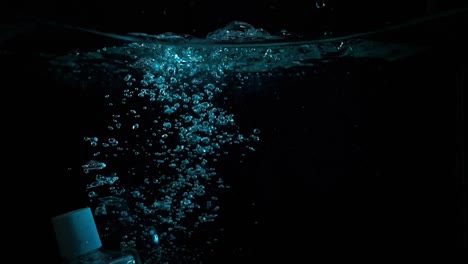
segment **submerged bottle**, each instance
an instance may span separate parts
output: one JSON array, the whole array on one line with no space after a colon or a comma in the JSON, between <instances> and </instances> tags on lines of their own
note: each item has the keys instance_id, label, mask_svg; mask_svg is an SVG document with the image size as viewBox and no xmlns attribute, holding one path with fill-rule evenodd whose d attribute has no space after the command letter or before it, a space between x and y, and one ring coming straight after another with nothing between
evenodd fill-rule
<instances>
[{"instance_id":1,"label":"submerged bottle","mask_svg":"<svg viewBox=\"0 0 468 264\"><path fill-rule=\"evenodd\" d=\"M128 249L121 251L114 251L103 248L97 228L90 208L86 207L65 213L52 218L52 222L56 237L61 257L63 260L63 264L141 264L140 258L136 250Z\"/></svg>"}]
</instances>

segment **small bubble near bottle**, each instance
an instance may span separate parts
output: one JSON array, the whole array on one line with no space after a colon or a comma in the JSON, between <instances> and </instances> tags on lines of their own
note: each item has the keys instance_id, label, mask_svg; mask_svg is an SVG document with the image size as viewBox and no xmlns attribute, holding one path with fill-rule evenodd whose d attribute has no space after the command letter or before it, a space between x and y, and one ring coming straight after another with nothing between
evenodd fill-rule
<instances>
[{"instance_id":1,"label":"small bubble near bottle","mask_svg":"<svg viewBox=\"0 0 468 264\"><path fill-rule=\"evenodd\" d=\"M133 249L127 249L120 251L114 251L103 248L99 234L90 207L75 210L56 216L51 219L55 233L60 254L63 264L141 264L141 260L137 251Z\"/></svg>"}]
</instances>

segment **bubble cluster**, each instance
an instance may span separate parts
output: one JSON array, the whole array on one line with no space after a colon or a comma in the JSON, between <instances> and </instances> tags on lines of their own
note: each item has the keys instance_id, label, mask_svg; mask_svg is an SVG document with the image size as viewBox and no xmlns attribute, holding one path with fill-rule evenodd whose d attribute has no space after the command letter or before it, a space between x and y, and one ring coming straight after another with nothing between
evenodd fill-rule
<instances>
[{"instance_id":1,"label":"bubble cluster","mask_svg":"<svg viewBox=\"0 0 468 264\"><path fill-rule=\"evenodd\" d=\"M315 65L320 61L353 55L355 51L341 41L331 42L306 43L295 45L275 45L274 41L289 39L289 34L274 35L244 22L235 21L209 34L203 41L168 33L155 36L138 33L132 34L143 41L115 47L106 47L95 51L78 53L53 59L53 64L69 83L75 79L86 80L90 86L102 89L108 117L101 120L103 128L96 128L96 134L86 135L83 142L90 148L89 161L81 166L88 181L86 188L103 240L117 242L121 248L134 247L139 251L145 263L202 263L202 259L219 239L215 235L203 238L204 249L194 248L195 244L188 242L205 230L211 230L223 209L222 195L229 187L219 168L226 162L236 163L256 149L263 132L252 124L240 126L233 108L235 97L247 87L259 89L264 81L278 74L278 70Z\"/></svg>"},{"instance_id":2,"label":"bubble cluster","mask_svg":"<svg viewBox=\"0 0 468 264\"><path fill-rule=\"evenodd\" d=\"M134 60L127 62L131 70L121 76L122 89L110 89L105 99L110 115L103 125L107 128L106 137L91 136L83 138L93 150L92 160L82 166L85 172L94 176L87 186L88 196L95 207L94 213L104 227L104 237L118 236L121 247L137 247L146 263L173 263L178 261L188 263L202 256L202 252L188 254L183 242L190 238L193 234L216 220L222 206L218 194L229 188L217 170L218 163L237 146L244 151L255 151L255 145L260 139L261 132L257 127L251 131L244 131L238 127L235 115L229 111L230 103L225 91L231 87L226 78L232 70L232 65L223 54L223 48L200 48L146 43L142 44L132 43L125 50Z\"/></svg>"}]
</instances>

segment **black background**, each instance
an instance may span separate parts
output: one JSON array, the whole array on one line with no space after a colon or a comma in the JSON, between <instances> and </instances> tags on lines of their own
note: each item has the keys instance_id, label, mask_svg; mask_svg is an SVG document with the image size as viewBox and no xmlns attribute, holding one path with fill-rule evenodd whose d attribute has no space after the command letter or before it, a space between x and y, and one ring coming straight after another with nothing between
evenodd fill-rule
<instances>
[{"instance_id":1,"label":"black background","mask_svg":"<svg viewBox=\"0 0 468 264\"><path fill-rule=\"evenodd\" d=\"M300 131L283 127L280 141L272 135L263 156L254 156L255 168L231 167L231 173L245 176L232 177L233 190L239 190L227 204L227 240L212 263L244 263L254 260L275 260L278 256L303 257L312 260L325 251L338 256L350 250L385 252L394 256L417 251L427 253L429 249L466 249L466 181L462 158L464 151L461 116L464 101L461 94L466 85L466 20L459 17L375 37L381 40L429 44L433 49L423 55L394 63L379 71L372 64L355 64L348 62L322 70L323 75L332 72L343 72L350 67L355 69L352 80L341 82L332 76L319 80L287 81L281 86L291 88L282 93L282 105L276 105L269 94L252 96L252 102L245 102L256 113L262 113L262 109L275 109L271 115L283 120L313 118L314 122ZM17 31L17 36L2 42L2 94L4 154L7 158L3 175L5 210L3 216L9 224L4 225L8 240L18 259L38 258L48 263L59 261L49 217L86 204L84 182L78 177L79 173L67 168L78 168L87 157L82 152L82 132L99 123L100 97L55 87L42 61L35 56L43 51L60 53L74 48L99 46L102 40L78 38L72 34L58 35L38 27L31 32ZM153 34L168 32L185 33L201 37L233 20L244 21L273 33L284 29L313 37L320 36L327 30L339 35L366 31L465 4L461 1L326 1L326 8L316 9L314 1L201 1L185 1L112 3L108 1L44 1L32 3L24 1L2 2L2 22L7 24L37 19L81 26L114 33L141 32ZM322 82L321 88L307 93L302 85ZM302 112L283 107L289 105L313 105ZM246 220L252 213L263 224L259 227ZM254 214L250 206L253 200L258 204ZM264 120L266 128L275 120ZM355 122L361 129L350 129Z\"/></svg>"},{"instance_id":2,"label":"black background","mask_svg":"<svg viewBox=\"0 0 468 264\"><path fill-rule=\"evenodd\" d=\"M247 22L258 28L263 28L271 32L277 32L283 29L293 32L313 35L326 30L338 33L353 32L360 32L382 26L391 23L396 23L435 12L460 7L466 5L464 0L436 1L419 0L409 1L400 0L392 1L365 1L361 0L351 1L330 0L320 1L325 3L323 8L316 8L316 1L278 0L267 0L251 1L245 0L220 2L215 0L147 1L138 0L126 3L116 3L112 1L29 1L20 0L16 1L4 1L2 8L3 14L1 18L7 20L20 16L41 18L53 20L62 23L67 23L100 30L118 33L135 32L145 32L151 34L170 32L190 34L203 38L207 33L219 28L234 20Z\"/></svg>"}]
</instances>

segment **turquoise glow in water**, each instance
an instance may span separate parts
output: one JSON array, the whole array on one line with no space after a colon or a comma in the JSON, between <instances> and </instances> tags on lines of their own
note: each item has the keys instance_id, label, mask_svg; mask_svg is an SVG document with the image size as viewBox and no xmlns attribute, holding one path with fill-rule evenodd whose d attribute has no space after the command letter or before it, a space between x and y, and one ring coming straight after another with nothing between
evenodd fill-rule
<instances>
[{"instance_id":1,"label":"turquoise glow in water","mask_svg":"<svg viewBox=\"0 0 468 264\"><path fill-rule=\"evenodd\" d=\"M170 33L155 35L136 33L116 37L125 41L123 45L103 47L98 50L78 52L53 59L52 63L67 82L74 80L86 80L87 89L102 89L106 115L92 134L84 135L83 144L89 147L89 162L83 164L83 175L88 181L86 190L104 240L119 244L120 248L135 247L140 252L145 263L202 263L222 240L224 229L218 222L223 216L224 197L230 194L231 188L225 177L229 168L242 167L260 148L265 154L265 136L272 137L277 131L264 131L263 120L276 120L288 126L287 131L298 131L285 137L294 145L295 137L312 129L307 115L310 105L298 103L308 99L302 90L296 109L303 120L303 127L278 114L279 110L265 107L261 115L248 112L240 99L244 96L261 94L280 80L302 80L318 78L319 68L333 62L376 59L380 63L397 60L413 54L421 49L398 44L374 42L353 37L311 41L298 41L297 36L284 32L280 35L274 35L243 22L236 21L209 34L206 39L196 39L189 36ZM352 68L343 74L321 78L349 78ZM279 100L279 94L270 90L268 94L274 100ZM313 149L304 143L302 146L313 155ZM240 121L239 112L245 114ZM253 224L258 224L257 219L252 219Z\"/></svg>"}]
</instances>

